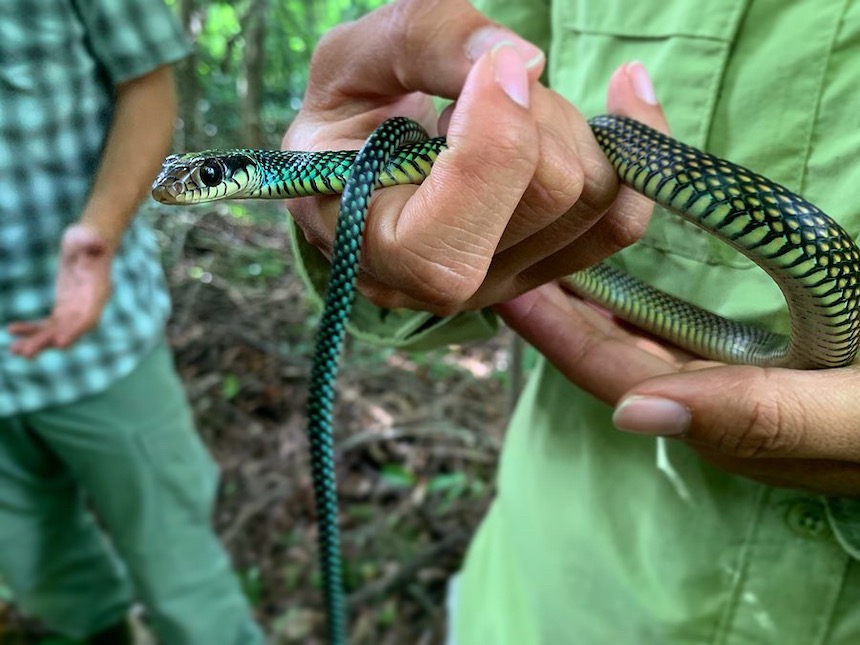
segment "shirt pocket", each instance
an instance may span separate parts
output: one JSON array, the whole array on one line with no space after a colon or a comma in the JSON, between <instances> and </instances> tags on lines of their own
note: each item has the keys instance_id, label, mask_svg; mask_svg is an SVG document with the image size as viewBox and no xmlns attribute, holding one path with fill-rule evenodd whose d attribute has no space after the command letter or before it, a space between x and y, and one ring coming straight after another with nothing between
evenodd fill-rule
<instances>
[{"instance_id":1,"label":"shirt pocket","mask_svg":"<svg viewBox=\"0 0 860 645\"><path fill-rule=\"evenodd\" d=\"M667 115L674 137L696 147L705 147L732 43L747 2L743 0L712 0L706 3L693 3L686 0L671 0L661 3L624 0L608 0L598 3L590 0L555 3L556 38L549 54L551 85L588 117L605 112L607 83L615 69L626 62L637 60L644 64L654 83L657 95ZM640 244L707 263L746 267L752 264L745 257L716 248L721 243L694 225L658 208Z\"/></svg>"}]
</instances>

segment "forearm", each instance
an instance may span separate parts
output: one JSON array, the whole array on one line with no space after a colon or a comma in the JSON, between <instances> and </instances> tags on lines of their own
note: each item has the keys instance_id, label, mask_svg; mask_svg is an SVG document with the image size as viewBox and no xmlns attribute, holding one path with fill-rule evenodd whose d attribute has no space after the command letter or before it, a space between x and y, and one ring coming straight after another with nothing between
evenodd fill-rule
<instances>
[{"instance_id":1,"label":"forearm","mask_svg":"<svg viewBox=\"0 0 860 645\"><path fill-rule=\"evenodd\" d=\"M133 218L139 204L147 193L165 155L169 149L176 112L176 95L171 67L162 67L146 75L121 84L117 89L117 99L113 122L89 198L80 217L80 223L96 231L112 250L118 247L124 232Z\"/></svg>"}]
</instances>

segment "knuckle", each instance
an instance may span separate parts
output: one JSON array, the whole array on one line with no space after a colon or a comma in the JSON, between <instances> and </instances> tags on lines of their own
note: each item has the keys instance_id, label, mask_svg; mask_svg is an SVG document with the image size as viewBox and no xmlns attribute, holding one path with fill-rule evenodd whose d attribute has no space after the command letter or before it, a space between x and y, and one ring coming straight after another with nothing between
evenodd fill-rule
<instances>
[{"instance_id":1,"label":"knuckle","mask_svg":"<svg viewBox=\"0 0 860 645\"><path fill-rule=\"evenodd\" d=\"M530 186L527 196L527 200L544 211L558 215L562 215L572 209L580 198L582 194L585 182L585 174L581 166L576 163L564 163L558 158L541 160L535 179Z\"/></svg>"},{"instance_id":2,"label":"knuckle","mask_svg":"<svg viewBox=\"0 0 860 645\"><path fill-rule=\"evenodd\" d=\"M579 200L595 213L602 213L607 211L614 203L619 193L620 184L617 174L602 153L596 156L589 151L581 155L578 165L582 174L582 193Z\"/></svg>"},{"instance_id":3,"label":"knuckle","mask_svg":"<svg viewBox=\"0 0 860 645\"><path fill-rule=\"evenodd\" d=\"M462 234L453 242L447 242L443 236L412 241L391 241L379 250L382 255L389 258L388 265L393 268L386 282L409 297L423 303L435 313L452 313L460 309L464 304L480 287L484 278L488 261L482 257L480 251L465 248Z\"/></svg>"},{"instance_id":4,"label":"knuckle","mask_svg":"<svg viewBox=\"0 0 860 645\"><path fill-rule=\"evenodd\" d=\"M498 135L490 141L485 142L485 149L490 162L500 169L511 168L520 172L527 171L530 178L534 173L537 167L540 151L538 146L534 145L535 133L534 125L531 121L516 114L498 125Z\"/></svg>"},{"instance_id":5,"label":"knuckle","mask_svg":"<svg viewBox=\"0 0 860 645\"><path fill-rule=\"evenodd\" d=\"M415 298L430 305L437 311L445 311L452 313L460 308L480 288L485 274L470 262L456 259L449 255L443 263L414 253L414 260L405 264L407 268L406 276L411 285L410 294Z\"/></svg>"},{"instance_id":6,"label":"knuckle","mask_svg":"<svg viewBox=\"0 0 860 645\"><path fill-rule=\"evenodd\" d=\"M643 218L627 212L610 212L605 216L603 221L605 226L606 240L612 252L623 249L637 242L644 234L647 228L647 221Z\"/></svg>"},{"instance_id":7,"label":"knuckle","mask_svg":"<svg viewBox=\"0 0 860 645\"><path fill-rule=\"evenodd\" d=\"M753 459L758 458L786 456L792 454L797 448L801 441L803 429L797 425L797 419L803 419L802 414L797 414L802 408L802 404L790 390L778 386L776 379L772 378L773 370L763 369L756 372L757 376L751 380L743 379L738 381L744 385L737 388L737 394L741 401L741 408L749 411L746 420L732 428L727 428L720 440L718 446L721 451L743 458Z\"/></svg>"},{"instance_id":8,"label":"knuckle","mask_svg":"<svg viewBox=\"0 0 860 645\"><path fill-rule=\"evenodd\" d=\"M435 24L421 19L422 3L414 0L403 0L389 5L389 14L387 18L389 27L388 31L392 51L401 52L392 62L396 70L400 70L402 65L416 60L420 60L426 49L428 41L427 30ZM403 76L399 72L397 76Z\"/></svg>"},{"instance_id":9,"label":"knuckle","mask_svg":"<svg viewBox=\"0 0 860 645\"><path fill-rule=\"evenodd\" d=\"M562 191L550 186L548 182L534 182L537 165L537 150L530 150L521 143L529 138L525 136L518 140L513 137L501 137L483 147L480 153L465 151L458 155L451 171L458 176L453 180L457 186L470 193L468 196L471 201L483 204L490 210L505 209L512 210L524 196L527 189L534 187L542 192L541 199L567 201L566 195Z\"/></svg>"},{"instance_id":10,"label":"knuckle","mask_svg":"<svg viewBox=\"0 0 860 645\"><path fill-rule=\"evenodd\" d=\"M370 303L379 308L384 309L396 309L402 306L403 302L403 296L396 291L376 284L369 284L365 281L360 280L358 286L361 293Z\"/></svg>"},{"instance_id":11,"label":"knuckle","mask_svg":"<svg viewBox=\"0 0 860 645\"><path fill-rule=\"evenodd\" d=\"M652 205L647 199L631 191L621 191L621 185L615 171L604 157L598 159L586 153L579 160L578 171L582 176L571 181L581 181L581 193L576 204L577 209L591 214L594 219L601 218L598 226L602 242L610 254L625 248L637 242L644 234L647 228Z\"/></svg>"},{"instance_id":12,"label":"knuckle","mask_svg":"<svg viewBox=\"0 0 860 645\"><path fill-rule=\"evenodd\" d=\"M309 77L318 83L328 78L331 69L335 68L342 57L344 40L354 27L354 23L346 22L333 27L322 36L315 47L311 57Z\"/></svg>"}]
</instances>

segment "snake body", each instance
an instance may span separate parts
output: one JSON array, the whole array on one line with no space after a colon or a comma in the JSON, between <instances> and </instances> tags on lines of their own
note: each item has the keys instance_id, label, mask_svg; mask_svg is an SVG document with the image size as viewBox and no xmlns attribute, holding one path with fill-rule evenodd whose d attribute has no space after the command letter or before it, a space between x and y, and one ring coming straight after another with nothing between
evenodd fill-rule
<instances>
[{"instance_id":1,"label":"snake body","mask_svg":"<svg viewBox=\"0 0 860 645\"><path fill-rule=\"evenodd\" d=\"M603 115L589 121L595 137L624 183L739 250L768 273L784 293L792 326L788 337L726 319L671 296L603 263L570 276L569 286L581 296L605 306L626 321L702 357L727 362L806 369L839 367L853 363L860 341L860 310L857 305L860 252L849 234L821 210L784 187L748 169L687 146L632 119ZM293 152L226 150L168 156L152 190L155 200L173 204L192 204L222 199L291 197L343 193L333 248L332 269L314 356L309 399L309 427L314 485L318 511L320 556L332 644L346 641L335 483L331 416L339 354L354 295L363 228L371 193L375 188L423 181L446 146L445 138L430 138L411 120L398 116L383 123L368 139L360 151Z\"/></svg>"}]
</instances>

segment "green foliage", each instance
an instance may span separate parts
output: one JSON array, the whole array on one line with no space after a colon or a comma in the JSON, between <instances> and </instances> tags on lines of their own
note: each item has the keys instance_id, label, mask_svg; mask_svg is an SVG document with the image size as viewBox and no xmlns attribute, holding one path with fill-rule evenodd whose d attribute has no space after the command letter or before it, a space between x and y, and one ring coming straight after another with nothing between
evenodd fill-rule
<instances>
[{"instance_id":1,"label":"green foliage","mask_svg":"<svg viewBox=\"0 0 860 645\"><path fill-rule=\"evenodd\" d=\"M240 378L236 374L228 373L223 376L222 385L222 395L225 400L231 400L239 393L241 386Z\"/></svg>"},{"instance_id":2,"label":"green foliage","mask_svg":"<svg viewBox=\"0 0 860 645\"><path fill-rule=\"evenodd\" d=\"M242 589L251 605L255 607L259 606L262 594L262 583L260 571L257 566L250 566L243 570L237 572Z\"/></svg>"},{"instance_id":3,"label":"green foliage","mask_svg":"<svg viewBox=\"0 0 860 645\"><path fill-rule=\"evenodd\" d=\"M396 604L394 600L389 600L383 604L377 614L377 620L380 627L386 628L392 626L398 618L398 613Z\"/></svg>"},{"instance_id":4,"label":"green foliage","mask_svg":"<svg viewBox=\"0 0 860 645\"><path fill-rule=\"evenodd\" d=\"M381 469L380 476L383 483L392 488L411 488L416 482L415 475L408 470L404 465L394 463L384 465Z\"/></svg>"},{"instance_id":5,"label":"green foliage","mask_svg":"<svg viewBox=\"0 0 860 645\"><path fill-rule=\"evenodd\" d=\"M354 19L384 4L387 0L245 0L226 2L202 0L172 0L194 44L194 55L180 71L180 93L183 97L181 121L185 126L185 148L237 146L246 145L239 139L243 120L258 122L264 142L274 146L300 107L308 77L311 55L319 39L334 26ZM260 44L262 64L257 68L249 58L251 44ZM242 96L253 91L259 92L260 100L253 105L243 105ZM257 30L250 28L254 21L259 25ZM258 113L247 115L248 109Z\"/></svg>"},{"instance_id":6,"label":"green foliage","mask_svg":"<svg viewBox=\"0 0 860 645\"><path fill-rule=\"evenodd\" d=\"M203 29L198 37L197 44L200 49L208 53L211 59L223 61L230 52L229 47L230 43L241 34L241 26L236 6L231 4L217 3L209 6ZM200 66L201 73L209 72L211 68Z\"/></svg>"}]
</instances>

